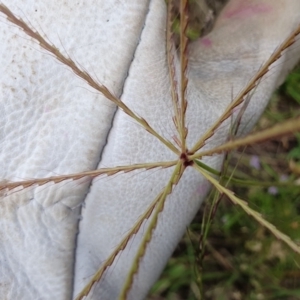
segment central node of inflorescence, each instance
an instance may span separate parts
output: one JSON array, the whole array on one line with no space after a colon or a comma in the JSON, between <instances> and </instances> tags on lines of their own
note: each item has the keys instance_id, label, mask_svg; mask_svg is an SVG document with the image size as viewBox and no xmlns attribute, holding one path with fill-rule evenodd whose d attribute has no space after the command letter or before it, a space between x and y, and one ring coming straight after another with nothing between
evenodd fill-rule
<instances>
[{"instance_id":1,"label":"central node of inflorescence","mask_svg":"<svg viewBox=\"0 0 300 300\"><path fill-rule=\"evenodd\" d=\"M183 164L185 167L192 166L193 164L193 160L190 160L188 154L187 156L187 152L183 152L185 153L181 153L180 158L183 162Z\"/></svg>"}]
</instances>

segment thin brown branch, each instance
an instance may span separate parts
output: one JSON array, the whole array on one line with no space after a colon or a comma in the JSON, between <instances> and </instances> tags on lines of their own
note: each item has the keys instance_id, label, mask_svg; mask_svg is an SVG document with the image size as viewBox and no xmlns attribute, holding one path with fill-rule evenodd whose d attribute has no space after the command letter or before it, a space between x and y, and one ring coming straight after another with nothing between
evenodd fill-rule
<instances>
[{"instance_id":1,"label":"thin brown branch","mask_svg":"<svg viewBox=\"0 0 300 300\"><path fill-rule=\"evenodd\" d=\"M29 36L36 40L42 48L54 55L55 58L62 63L70 68L76 75L82 79L89 85L96 90L104 95L107 99L111 101L115 104L127 114L143 126L143 128L158 139L172 151L177 154L179 153L178 149L169 141L164 138L155 131L147 122L144 118L138 116L123 102L111 93L108 88L96 82L87 72L80 69L72 59L65 56L59 51L59 49L47 42L40 34L29 27L21 18L17 18L5 5L0 3L0 10L7 18L10 22L14 24L20 28Z\"/></svg>"},{"instance_id":2,"label":"thin brown branch","mask_svg":"<svg viewBox=\"0 0 300 300\"><path fill-rule=\"evenodd\" d=\"M220 117L207 131L194 146L189 152L193 154L204 146L206 140L210 138L214 133L217 128L226 120L232 115L234 109L243 102L248 93L255 89L257 85L264 75L268 72L271 65L279 59L282 55L283 51L295 43L296 38L300 33L300 24L288 37L274 52L256 74L249 82L246 86L237 96L234 100L227 108L223 114Z\"/></svg>"},{"instance_id":3,"label":"thin brown branch","mask_svg":"<svg viewBox=\"0 0 300 300\"><path fill-rule=\"evenodd\" d=\"M172 0L170 0L167 4L167 32L166 41L167 55L167 59L169 75L171 86L171 94L173 107L175 116L174 116L173 120L176 128L179 134L180 134L179 129L180 124L179 109L180 111L179 104L177 86L175 67L174 58L175 53L174 44L174 35L172 29L174 9ZM176 140L178 140L177 137Z\"/></svg>"},{"instance_id":4,"label":"thin brown branch","mask_svg":"<svg viewBox=\"0 0 300 300\"><path fill-rule=\"evenodd\" d=\"M142 169L148 170L156 168L166 168L171 167L176 165L177 161L170 161L168 162L147 163L141 164L135 164L124 166L120 166L109 168L103 168L96 170L77 173L65 175L61 175L44 178L26 180L24 181L12 182L4 183L0 184L0 190L11 190L15 188L20 187L27 188L34 185L41 186L47 183L52 182L56 184L68 180L73 180L73 181L81 179L85 177L89 177L91 179L101 175L111 176L121 172L127 173L135 170Z\"/></svg>"},{"instance_id":5,"label":"thin brown branch","mask_svg":"<svg viewBox=\"0 0 300 300\"><path fill-rule=\"evenodd\" d=\"M136 255L133 262L129 273L127 277L121 293L119 299L127 299L127 297L134 280L134 277L138 270L141 258L145 255L146 250L149 243L151 241L153 232L157 225L158 219L159 214L163 211L165 202L167 197L172 191L174 186L178 183L184 172L185 168L182 161L178 161L178 163L175 168L173 173L167 185L164 189L162 194L159 198L156 206L154 210L148 227L146 231L143 236L142 242L141 242Z\"/></svg>"},{"instance_id":6,"label":"thin brown branch","mask_svg":"<svg viewBox=\"0 0 300 300\"><path fill-rule=\"evenodd\" d=\"M248 215L252 217L260 224L264 227L268 229L274 236L283 242L288 246L294 251L300 255L300 246L295 243L290 237L280 231L272 224L263 218L261 214L254 210L249 206L247 202L235 196L233 192L220 184L217 180L212 177L205 171L200 167L194 163L193 167L204 176L207 180L211 182L216 189L221 193L226 195L233 203L237 205L245 211Z\"/></svg>"},{"instance_id":7,"label":"thin brown branch","mask_svg":"<svg viewBox=\"0 0 300 300\"><path fill-rule=\"evenodd\" d=\"M100 281L105 271L112 265L116 258L119 253L124 250L132 236L136 234L138 232L142 225L145 220L149 218L153 211L153 210L162 196L163 192L161 192L145 211L139 218L137 221L131 229L125 236L116 248L109 256L105 261L103 264L93 276L92 278L79 294L77 296L74 300L80 300L87 296L89 296L88 295L95 284Z\"/></svg>"},{"instance_id":8,"label":"thin brown branch","mask_svg":"<svg viewBox=\"0 0 300 300\"><path fill-rule=\"evenodd\" d=\"M215 154L229 151L239 147L246 146L262 142L266 140L294 133L300 131L300 117L289 120L265 130L251 134L245 137L236 140L230 141L218 147L205 151L193 154L188 158L192 160L195 159L200 158L204 156L209 156Z\"/></svg>"},{"instance_id":9,"label":"thin brown branch","mask_svg":"<svg viewBox=\"0 0 300 300\"><path fill-rule=\"evenodd\" d=\"M180 82L181 80L180 89L180 96L181 100L180 111L180 127L179 131L181 139L181 149L182 153L186 153L186 138L188 132L185 123L185 119L187 106L186 91L188 82L187 75L188 56L187 53L188 40L187 36L188 18L188 0L181 0L180 3Z\"/></svg>"}]
</instances>

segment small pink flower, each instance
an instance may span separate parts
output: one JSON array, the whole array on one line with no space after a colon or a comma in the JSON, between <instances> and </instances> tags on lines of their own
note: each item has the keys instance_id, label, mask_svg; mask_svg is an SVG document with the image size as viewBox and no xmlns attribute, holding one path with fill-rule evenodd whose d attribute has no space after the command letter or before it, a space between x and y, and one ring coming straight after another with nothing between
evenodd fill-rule
<instances>
[{"instance_id":1,"label":"small pink flower","mask_svg":"<svg viewBox=\"0 0 300 300\"><path fill-rule=\"evenodd\" d=\"M251 156L250 160L249 165L257 170L260 170L261 166L260 164L260 160L258 156L256 155L252 155L254 156Z\"/></svg>"},{"instance_id":2,"label":"small pink flower","mask_svg":"<svg viewBox=\"0 0 300 300\"><path fill-rule=\"evenodd\" d=\"M268 188L268 193L271 195L277 195L278 194L278 190L277 187L273 186L272 186Z\"/></svg>"},{"instance_id":3,"label":"small pink flower","mask_svg":"<svg viewBox=\"0 0 300 300\"><path fill-rule=\"evenodd\" d=\"M285 182L289 180L289 179L288 175L284 174L280 176L279 181L281 182Z\"/></svg>"}]
</instances>

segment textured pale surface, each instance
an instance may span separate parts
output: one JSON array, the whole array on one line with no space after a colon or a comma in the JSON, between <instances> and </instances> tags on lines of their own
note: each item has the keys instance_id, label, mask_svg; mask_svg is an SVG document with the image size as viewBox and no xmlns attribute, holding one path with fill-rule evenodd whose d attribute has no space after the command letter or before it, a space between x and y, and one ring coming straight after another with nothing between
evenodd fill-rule
<instances>
[{"instance_id":1,"label":"textured pale surface","mask_svg":"<svg viewBox=\"0 0 300 300\"><path fill-rule=\"evenodd\" d=\"M114 106L103 97L95 92L69 70L43 50L18 29L11 25L1 16L0 72L1 76L0 143L1 178L12 180L20 180L78 172L93 169L97 166L115 110ZM1 241L0 246L0 299L70 299L72 292L76 238L78 227L80 207L88 190L88 184L76 183L51 184L39 188L26 190L1 199L0 214ZM34 28L44 33L48 40L67 53L106 86L119 96L141 32L148 7L146 2L132 1L122 4L117 1L34 1L6 1L5 4L15 13L32 24Z\"/></svg>"},{"instance_id":2,"label":"textured pale surface","mask_svg":"<svg viewBox=\"0 0 300 300\"><path fill-rule=\"evenodd\" d=\"M0 25L0 72L1 76L0 95L0 178L14 181L83 171L96 168L135 163L170 160L177 158L169 150L122 112L94 91L18 29L2 17ZM166 184L172 170L167 170L128 173L105 179L96 179L90 187L88 182L70 182L28 189L2 198L0 204L0 299L70 299L80 291L145 209ZM144 1L75 1L30 1L15 1L4 2L10 9L47 37L55 45L70 56L111 90L139 115L143 116L157 131L170 140L175 133L173 122L165 49L165 2L160 0ZM192 146L209 127L283 40L300 23L300 4L299 0L255 1L232 0L225 9L211 34L191 45L189 77L187 122L189 127L188 146ZM134 283L130 296L133 300L143 298L156 279L201 203L210 186L192 170L187 170L181 181L167 201ZM90 299L116 299L126 276L147 223L146 222L92 292ZM284 56L268 74L252 98L242 125L242 131L247 132L260 116L271 93L298 59L298 51ZM229 126L228 122L205 146L210 147L224 142ZM221 157L214 157L203 161L216 168L220 167Z\"/></svg>"}]
</instances>

